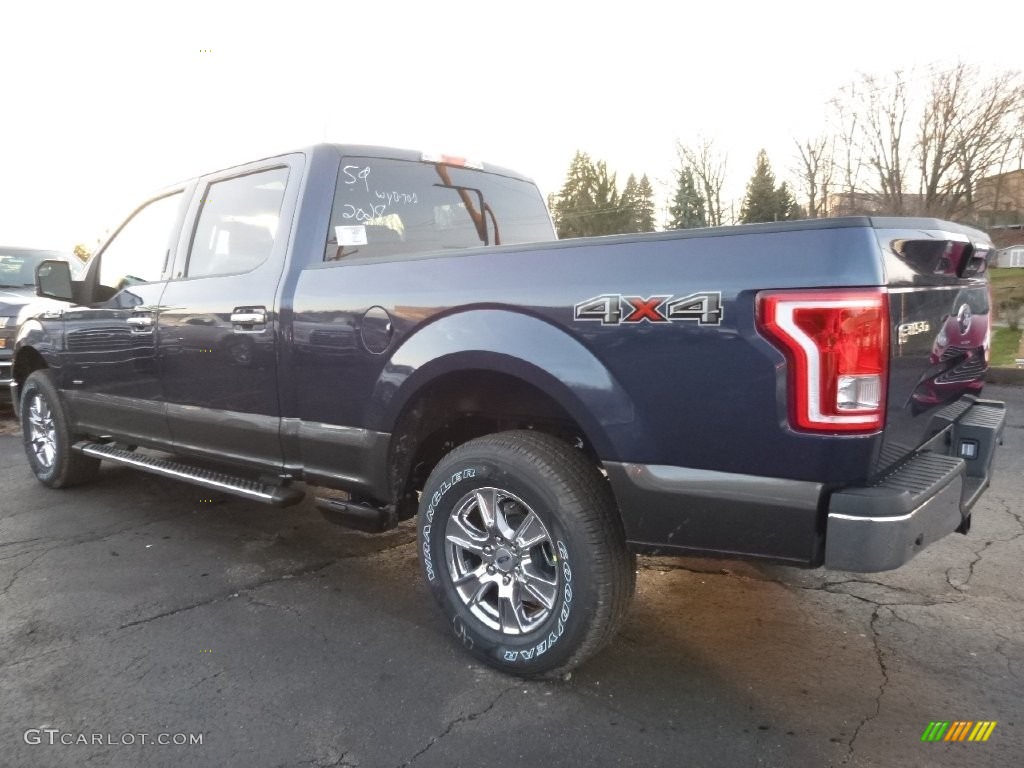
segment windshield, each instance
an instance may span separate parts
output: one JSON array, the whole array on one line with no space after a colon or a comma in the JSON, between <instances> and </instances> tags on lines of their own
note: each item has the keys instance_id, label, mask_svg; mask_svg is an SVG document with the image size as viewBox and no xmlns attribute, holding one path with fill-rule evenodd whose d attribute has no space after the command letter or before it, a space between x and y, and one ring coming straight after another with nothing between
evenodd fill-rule
<instances>
[{"instance_id":1,"label":"windshield","mask_svg":"<svg viewBox=\"0 0 1024 768\"><path fill-rule=\"evenodd\" d=\"M77 280L82 264L79 259L70 254L54 251L31 249L0 248L0 287L13 288L35 287L35 268L44 260L59 260L68 262L71 266L72 278Z\"/></svg>"}]
</instances>

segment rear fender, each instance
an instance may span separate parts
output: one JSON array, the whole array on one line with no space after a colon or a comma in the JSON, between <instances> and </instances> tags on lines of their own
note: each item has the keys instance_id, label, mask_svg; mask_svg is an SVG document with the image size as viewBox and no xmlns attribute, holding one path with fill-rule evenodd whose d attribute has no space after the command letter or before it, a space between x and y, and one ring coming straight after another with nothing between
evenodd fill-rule
<instances>
[{"instance_id":1,"label":"rear fender","mask_svg":"<svg viewBox=\"0 0 1024 768\"><path fill-rule=\"evenodd\" d=\"M575 420L601 459L610 460L632 453L632 447L648 434L641 424L631 400L621 385L601 362L580 342L564 331L546 321L526 314L504 310L480 309L444 316L416 331L396 349L375 386L369 416L370 428L391 433L405 407L418 392L441 376L460 371L490 371L510 375L529 383L554 400Z\"/></svg>"}]
</instances>

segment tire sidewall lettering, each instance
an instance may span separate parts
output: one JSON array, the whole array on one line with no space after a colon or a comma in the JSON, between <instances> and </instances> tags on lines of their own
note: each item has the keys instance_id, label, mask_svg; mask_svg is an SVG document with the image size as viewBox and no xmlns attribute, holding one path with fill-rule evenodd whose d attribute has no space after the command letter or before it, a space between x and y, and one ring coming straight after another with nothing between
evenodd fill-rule
<instances>
[{"instance_id":1,"label":"tire sidewall lettering","mask_svg":"<svg viewBox=\"0 0 1024 768\"><path fill-rule=\"evenodd\" d=\"M570 559L570 547L558 521L547 511L550 506L546 501L533 507L543 516L554 539L555 555L562 582L551 618L540 628L532 633L528 645L511 644L507 638L493 639L493 631L475 627L473 617L465 616L459 607L454 608L450 625L457 640L470 651L490 656L507 664L524 665L550 652L572 626L570 620L573 615L574 595L571 585L574 575ZM439 570L444 568L442 551L444 530L453 505L446 503L453 488L461 484L459 496L469 492L472 487L500 486L526 497L536 497L536 493L502 468L485 462L462 467L423 491L428 503L422 514L419 543L422 566L430 587L439 594L451 589L447 576ZM465 484L466 479L476 481L470 485Z\"/></svg>"},{"instance_id":2,"label":"tire sidewall lettering","mask_svg":"<svg viewBox=\"0 0 1024 768\"><path fill-rule=\"evenodd\" d=\"M451 489L464 480L474 478L477 472L476 468L465 468L454 473L443 481L437 490L431 495L429 504L424 513L425 522L421 527L421 539L420 543L421 561L428 580L432 585L438 580L433 560L431 535L436 508Z\"/></svg>"},{"instance_id":3,"label":"tire sidewall lettering","mask_svg":"<svg viewBox=\"0 0 1024 768\"><path fill-rule=\"evenodd\" d=\"M555 541L559 555L564 584L562 592L562 607L557 613L557 621L554 627L548 631L548 635L531 648L518 650L508 649L501 650L501 657L504 661L512 663L528 661L549 651L563 635L572 609L573 594L570 584L572 574L568 559L568 549L560 539Z\"/></svg>"}]
</instances>

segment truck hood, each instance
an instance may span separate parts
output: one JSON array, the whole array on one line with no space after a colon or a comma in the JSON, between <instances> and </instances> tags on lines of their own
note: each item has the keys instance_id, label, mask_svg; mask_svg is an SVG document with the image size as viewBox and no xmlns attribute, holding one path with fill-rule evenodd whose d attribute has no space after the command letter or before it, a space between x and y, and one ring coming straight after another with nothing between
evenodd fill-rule
<instances>
[{"instance_id":1,"label":"truck hood","mask_svg":"<svg viewBox=\"0 0 1024 768\"><path fill-rule=\"evenodd\" d=\"M0 286L0 303L7 304L27 303L31 299L36 298L35 293L35 286L26 286L22 287L6 286Z\"/></svg>"},{"instance_id":2,"label":"truck hood","mask_svg":"<svg viewBox=\"0 0 1024 768\"><path fill-rule=\"evenodd\" d=\"M35 296L34 287L26 287L23 291L17 288L13 289L6 288L0 289L0 316L17 318L16 324L20 325L27 319L45 311L51 311L69 306L67 302Z\"/></svg>"}]
</instances>

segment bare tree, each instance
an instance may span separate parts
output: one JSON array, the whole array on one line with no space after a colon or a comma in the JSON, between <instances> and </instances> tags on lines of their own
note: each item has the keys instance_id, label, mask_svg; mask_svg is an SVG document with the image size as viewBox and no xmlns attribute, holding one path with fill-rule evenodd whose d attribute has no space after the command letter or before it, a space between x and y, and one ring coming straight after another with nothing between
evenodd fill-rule
<instances>
[{"instance_id":1,"label":"bare tree","mask_svg":"<svg viewBox=\"0 0 1024 768\"><path fill-rule=\"evenodd\" d=\"M1003 170L1012 156L1014 141L1024 117L1024 90L1018 73L1007 72L987 80L983 79L977 69L961 63L951 70L933 76L921 120L916 146L921 179L922 208L930 214L946 217L969 216L975 212L977 182L983 176ZM985 200L985 204L996 205L998 200Z\"/></svg>"},{"instance_id":2,"label":"bare tree","mask_svg":"<svg viewBox=\"0 0 1024 768\"><path fill-rule=\"evenodd\" d=\"M833 156L835 171L838 177L835 187L841 192L838 206L829 205L829 215L846 215L866 212L861 203L861 179L863 168L863 153L860 146L861 116L856 104L859 93L856 83L840 89L840 93L830 102L835 133Z\"/></svg>"},{"instance_id":3,"label":"bare tree","mask_svg":"<svg viewBox=\"0 0 1024 768\"><path fill-rule=\"evenodd\" d=\"M1006 179L1002 174L1016 170L1020 171L1024 170L1024 109L1022 109L1016 121L1016 126L1010 131L1016 134L1007 147L1006 159L1000 164L999 175L989 191L989 199L981 202L990 204L992 210L998 210L1001 203Z\"/></svg>"},{"instance_id":4,"label":"bare tree","mask_svg":"<svg viewBox=\"0 0 1024 768\"><path fill-rule=\"evenodd\" d=\"M799 185L807 200L807 218L828 217L829 197L832 191L832 181L835 169L834 154L835 140L827 135L823 135L816 138L796 142L799 154L799 163L794 172L799 181Z\"/></svg>"},{"instance_id":5,"label":"bare tree","mask_svg":"<svg viewBox=\"0 0 1024 768\"><path fill-rule=\"evenodd\" d=\"M677 141L677 153L682 164L690 168L704 199L707 221L710 226L722 226L724 222L721 194L724 185L727 162L727 156L719 152L711 139L700 138L694 146L687 146Z\"/></svg>"},{"instance_id":6,"label":"bare tree","mask_svg":"<svg viewBox=\"0 0 1024 768\"><path fill-rule=\"evenodd\" d=\"M948 73L940 73L933 78L920 120L916 145L917 164L920 175L920 191L923 210L945 216L954 214L949 204L952 191L958 184L956 169L956 156L953 150L960 124L965 119L962 102L966 99L963 67L961 66Z\"/></svg>"},{"instance_id":7,"label":"bare tree","mask_svg":"<svg viewBox=\"0 0 1024 768\"><path fill-rule=\"evenodd\" d=\"M975 67L961 63L950 69L915 78L901 71L884 80L868 74L840 91L831 104L836 134L835 164L842 191L840 212L847 213L920 214L951 218L973 219L980 207L990 209L999 193L990 183L984 186L985 201L976 200L980 180L1003 170L1015 160L1014 149L1024 118L1024 88L1020 72L1013 71L986 77ZM922 97L912 100L911 84L925 80Z\"/></svg>"},{"instance_id":8,"label":"bare tree","mask_svg":"<svg viewBox=\"0 0 1024 768\"><path fill-rule=\"evenodd\" d=\"M885 87L876 77L869 75L863 75L862 103L866 112L863 127L864 145L867 151L867 165L875 172L869 189L875 196L880 207L886 212L899 215L907 212L904 204L905 186L908 162L905 156L904 129L908 116L907 82L903 72L895 72L892 86Z\"/></svg>"},{"instance_id":9,"label":"bare tree","mask_svg":"<svg viewBox=\"0 0 1024 768\"><path fill-rule=\"evenodd\" d=\"M963 210L970 214L974 213L976 184L981 177L1003 170L1011 155L1014 138L1019 134L1021 122L1024 118L1024 86L1019 72L1007 72L985 81L981 81L976 70L970 70L968 76L968 89L970 96L965 105L968 117L964 120L956 134L955 152L957 157L957 168L960 187L954 190Z\"/></svg>"}]
</instances>

